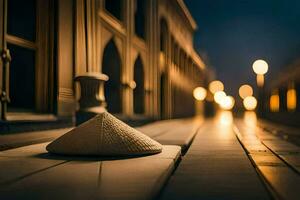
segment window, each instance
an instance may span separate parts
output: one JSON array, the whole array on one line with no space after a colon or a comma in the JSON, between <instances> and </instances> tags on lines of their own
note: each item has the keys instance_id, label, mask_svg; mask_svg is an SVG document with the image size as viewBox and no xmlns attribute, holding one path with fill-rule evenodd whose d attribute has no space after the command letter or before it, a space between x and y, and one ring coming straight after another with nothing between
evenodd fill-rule
<instances>
[{"instance_id":1,"label":"window","mask_svg":"<svg viewBox=\"0 0 300 200\"><path fill-rule=\"evenodd\" d=\"M24 1L14 0L9 0L8 2L8 6L7 10L8 16L7 31L9 35L13 35L20 38L30 41L34 42L36 39L36 0L28 0Z\"/></svg>"},{"instance_id":2,"label":"window","mask_svg":"<svg viewBox=\"0 0 300 200\"><path fill-rule=\"evenodd\" d=\"M17 111L26 112L38 111L41 112L48 112L54 100L50 98L50 92L48 88L53 88L49 85L53 85L54 77L49 73L54 71L49 61L52 44L49 39L51 34L50 24L54 21L54 17L53 10L54 6L52 5L54 1L48 1L28 0L24 1L14 0L9 0L7 7L7 34L5 39L12 58L10 65L9 76L9 92L10 102L8 105L8 111L19 112Z\"/></svg>"}]
</instances>

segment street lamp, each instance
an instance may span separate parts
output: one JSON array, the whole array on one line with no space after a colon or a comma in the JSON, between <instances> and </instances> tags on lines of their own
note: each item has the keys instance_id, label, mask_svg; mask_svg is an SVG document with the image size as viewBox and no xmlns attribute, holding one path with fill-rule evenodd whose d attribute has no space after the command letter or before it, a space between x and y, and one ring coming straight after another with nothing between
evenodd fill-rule
<instances>
[{"instance_id":1,"label":"street lamp","mask_svg":"<svg viewBox=\"0 0 300 200\"><path fill-rule=\"evenodd\" d=\"M221 91L217 91L214 95L214 99L217 104L220 104L222 102L223 98L225 98L227 96L225 92Z\"/></svg>"},{"instance_id":2,"label":"street lamp","mask_svg":"<svg viewBox=\"0 0 300 200\"><path fill-rule=\"evenodd\" d=\"M263 116L264 108L264 101L265 103L264 96L264 73L265 75L268 71L268 64L266 61L259 59L254 62L252 66L253 70L256 74L257 76L258 94L258 115L262 117Z\"/></svg>"},{"instance_id":3,"label":"street lamp","mask_svg":"<svg viewBox=\"0 0 300 200\"><path fill-rule=\"evenodd\" d=\"M206 97L207 96L207 92L205 88L201 87L198 87L194 89L193 94L194 98L199 101L203 101Z\"/></svg>"},{"instance_id":4,"label":"street lamp","mask_svg":"<svg viewBox=\"0 0 300 200\"><path fill-rule=\"evenodd\" d=\"M251 86L246 84L241 86L240 86L239 90L239 94L242 99L244 99L249 96L252 96L253 94L253 90Z\"/></svg>"},{"instance_id":5,"label":"street lamp","mask_svg":"<svg viewBox=\"0 0 300 200\"><path fill-rule=\"evenodd\" d=\"M243 104L246 110L250 111L255 110L256 106L257 106L257 102L256 98L252 96L250 96L246 97L243 101Z\"/></svg>"},{"instance_id":6,"label":"street lamp","mask_svg":"<svg viewBox=\"0 0 300 200\"><path fill-rule=\"evenodd\" d=\"M233 97L231 96L226 96L223 98L222 99L219 105L220 105L221 108L225 110L230 110L234 107L235 101Z\"/></svg>"},{"instance_id":7,"label":"street lamp","mask_svg":"<svg viewBox=\"0 0 300 200\"><path fill-rule=\"evenodd\" d=\"M213 81L209 84L209 89L212 94L214 94L219 91L223 91L224 89L224 85L221 81L217 80Z\"/></svg>"},{"instance_id":8,"label":"street lamp","mask_svg":"<svg viewBox=\"0 0 300 200\"><path fill-rule=\"evenodd\" d=\"M207 90L203 87L196 87L193 91L193 95L196 100L195 103L195 109L196 113L194 114L198 115L202 115L202 113L203 109L205 113L204 101L207 95Z\"/></svg>"},{"instance_id":9,"label":"street lamp","mask_svg":"<svg viewBox=\"0 0 300 200\"><path fill-rule=\"evenodd\" d=\"M263 87L264 83L264 73L265 75L268 71L268 65L266 61L262 60L256 60L253 64L252 68L253 68L254 71L257 75L257 84L259 87Z\"/></svg>"}]
</instances>

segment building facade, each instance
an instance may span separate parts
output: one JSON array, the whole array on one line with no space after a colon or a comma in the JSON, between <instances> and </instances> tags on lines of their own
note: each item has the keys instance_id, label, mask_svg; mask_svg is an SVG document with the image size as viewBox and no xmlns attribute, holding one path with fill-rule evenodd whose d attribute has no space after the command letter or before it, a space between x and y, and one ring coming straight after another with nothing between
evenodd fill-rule
<instances>
[{"instance_id":1,"label":"building facade","mask_svg":"<svg viewBox=\"0 0 300 200\"><path fill-rule=\"evenodd\" d=\"M161 119L194 116L196 107L192 92L195 87L205 85L207 77L207 68L193 46L193 34L198 27L182 0L44 0L40 1L34 0L19 1L15 0L0 0L1 10L0 18L1 32L1 38L0 42L2 53L0 72L1 82L1 106L2 120L8 120L11 113L29 113L52 114L59 118L73 118L77 108L76 103L83 91L74 81L75 77L91 73L104 73L110 78L96 94L97 98L104 102L108 111L115 114L129 117L140 116L155 119ZM9 50L11 61L6 59L6 49Z\"/></svg>"},{"instance_id":2,"label":"building facade","mask_svg":"<svg viewBox=\"0 0 300 200\"><path fill-rule=\"evenodd\" d=\"M300 58L293 60L289 65L283 67L279 74L276 74L276 78L274 77L272 82L270 86L267 90L267 95L265 108L266 116L269 119L279 123L284 123L288 125L299 126L300 124Z\"/></svg>"}]
</instances>

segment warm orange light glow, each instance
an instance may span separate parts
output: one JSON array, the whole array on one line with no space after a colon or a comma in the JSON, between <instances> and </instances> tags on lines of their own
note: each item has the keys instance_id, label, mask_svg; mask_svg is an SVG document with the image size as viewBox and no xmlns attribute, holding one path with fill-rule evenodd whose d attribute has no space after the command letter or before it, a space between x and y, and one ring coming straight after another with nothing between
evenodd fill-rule
<instances>
[{"instance_id":1,"label":"warm orange light glow","mask_svg":"<svg viewBox=\"0 0 300 200\"><path fill-rule=\"evenodd\" d=\"M226 98L226 93L222 91L219 91L214 94L214 99L216 103L220 104L222 101L225 96Z\"/></svg>"},{"instance_id":2,"label":"warm orange light glow","mask_svg":"<svg viewBox=\"0 0 300 200\"><path fill-rule=\"evenodd\" d=\"M256 81L257 79L257 85L261 87L264 85L264 75L262 75L258 74L257 77Z\"/></svg>"},{"instance_id":3,"label":"warm orange light glow","mask_svg":"<svg viewBox=\"0 0 300 200\"><path fill-rule=\"evenodd\" d=\"M198 87L194 89L193 94L194 98L197 100L202 101L206 98L207 94L207 92L205 88L201 87Z\"/></svg>"},{"instance_id":4,"label":"warm orange light glow","mask_svg":"<svg viewBox=\"0 0 300 200\"><path fill-rule=\"evenodd\" d=\"M224 86L222 82L217 80L214 81L213 81L209 84L209 88L210 92L214 94L219 91L223 91L224 90Z\"/></svg>"},{"instance_id":5,"label":"warm orange light glow","mask_svg":"<svg viewBox=\"0 0 300 200\"><path fill-rule=\"evenodd\" d=\"M211 93L207 93L206 100L206 101L213 102L214 100L214 95Z\"/></svg>"},{"instance_id":6,"label":"warm orange light glow","mask_svg":"<svg viewBox=\"0 0 300 200\"><path fill-rule=\"evenodd\" d=\"M227 126L232 124L233 123L233 119L232 112L230 111L222 111L220 114L219 112L218 119L222 126L223 125L227 125Z\"/></svg>"},{"instance_id":7,"label":"warm orange light glow","mask_svg":"<svg viewBox=\"0 0 300 200\"><path fill-rule=\"evenodd\" d=\"M244 117L243 119L245 124L247 124L247 125L252 127L256 127L257 121L257 117L255 112L251 111L247 111L244 113Z\"/></svg>"},{"instance_id":8,"label":"warm orange light glow","mask_svg":"<svg viewBox=\"0 0 300 200\"><path fill-rule=\"evenodd\" d=\"M233 97L231 96L225 96L225 97L221 99L220 103L220 107L225 110L230 110L234 107L235 101Z\"/></svg>"},{"instance_id":9,"label":"warm orange light glow","mask_svg":"<svg viewBox=\"0 0 300 200\"><path fill-rule=\"evenodd\" d=\"M257 105L257 101L255 97L251 96L246 97L243 101L243 104L246 110L247 110L251 111L255 109Z\"/></svg>"},{"instance_id":10,"label":"warm orange light glow","mask_svg":"<svg viewBox=\"0 0 300 200\"><path fill-rule=\"evenodd\" d=\"M287 107L288 111L292 112L293 111L296 109L297 103L297 94L295 89L293 88L292 88L288 90L287 93Z\"/></svg>"},{"instance_id":11,"label":"warm orange light glow","mask_svg":"<svg viewBox=\"0 0 300 200\"><path fill-rule=\"evenodd\" d=\"M274 112L278 112L279 110L280 105L280 101L279 96L277 91L275 94L271 95L270 100L270 111Z\"/></svg>"},{"instance_id":12,"label":"warm orange light glow","mask_svg":"<svg viewBox=\"0 0 300 200\"><path fill-rule=\"evenodd\" d=\"M265 75L263 74L267 73L268 69L268 65L266 61L262 60L256 60L253 64L253 66L252 66L255 73L261 75Z\"/></svg>"},{"instance_id":13,"label":"warm orange light glow","mask_svg":"<svg viewBox=\"0 0 300 200\"><path fill-rule=\"evenodd\" d=\"M245 85L247 84L243 85L239 88L239 94L242 99L245 99L246 97L254 95L253 94L253 90L251 86L249 85Z\"/></svg>"}]
</instances>

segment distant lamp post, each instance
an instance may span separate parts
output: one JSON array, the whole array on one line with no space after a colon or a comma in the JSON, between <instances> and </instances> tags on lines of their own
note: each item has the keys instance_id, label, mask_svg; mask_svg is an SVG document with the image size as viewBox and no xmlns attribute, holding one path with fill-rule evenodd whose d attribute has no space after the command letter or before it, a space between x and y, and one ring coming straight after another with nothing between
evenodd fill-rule
<instances>
[{"instance_id":1,"label":"distant lamp post","mask_svg":"<svg viewBox=\"0 0 300 200\"><path fill-rule=\"evenodd\" d=\"M256 60L253 64L253 70L257 75L257 84L259 87L263 87L264 83L264 73L265 75L268 71L268 65L266 61L262 60Z\"/></svg>"},{"instance_id":2,"label":"distant lamp post","mask_svg":"<svg viewBox=\"0 0 300 200\"><path fill-rule=\"evenodd\" d=\"M223 91L224 89L224 85L221 81L217 80L213 81L209 84L209 89L212 94L214 94L219 91Z\"/></svg>"},{"instance_id":3,"label":"distant lamp post","mask_svg":"<svg viewBox=\"0 0 300 200\"><path fill-rule=\"evenodd\" d=\"M214 99L217 104L221 104L221 103L226 96L227 96L225 92L221 91L219 91L214 94Z\"/></svg>"},{"instance_id":4,"label":"distant lamp post","mask_svg":"<svg viewBox=\"0 0 300 200\"><path fill-rule=\"evenodd\" d=\"M252 96L250 96L246 97L243 101L243 104L246 110L251 111L255 110L256 106L257 106L257 102L256 98Z\"/></svg>"},{"instance_id":5,"label":"distant lamp post","mask_svg":"<svg viewBox=\"0 0 300 200\"><path fill-rule=\"evenodd\" d=\"M242 85L239 89L239 94L242 99L244 99L249 96L252 96L253 94L253 90L251 86L246 84L244 85Z\"/></svg>"},{"instance_id":6,"label":"distant lamp post","mask_svg":"<svg viewBox=\"0 0 300 200\"><path fill-rule=\"evenodd\" d=\"M231 96L225 96L220 102L220 104L219 104L222 109L225 110L230 110L234 107L235 101L233 97Z\"/></svg>"},{"instance_id":7,"label":"distant lamp post","mask_svg":"<svg viewBox=\"0 0 300 200\"><path fill-rule=\"evenodd\" d=\"M196 87L193 91L193 95L196 100L195 103L195 112L196 116L201 115L202 115L204 109L204 113L206 109L204 105L205 105L206 102L203 101L206 99L207 95L207 90L205 88L201 87Z\"/></svg>"},{"instance_id":8,"label":"distant lamp post","mask_svg":"<svg viewBox=\"0 0 300 200\"><path fill-rule=\"evenodd\" d=\"M207 96L207 92L205 88L201 87L198 87L194 89L193 94L194 98L199 101L203 101L206 97Z\"/></svg>"},{"instance_id":9,"label":"distant lamp post","mask_svg":"<svg viewBox=\"0 0 300 200\"><path fill-rule=\"evenodd\" d=\"M265 102L264 91L264 76L268 71L268 64L266 61L259 59L261 60L257 60L254 62L252 67L254 72L255 72L257 76L258 94L258 115L262 117L263 117L264 113L264 106Z\"/></svg>"}]
</instances>

